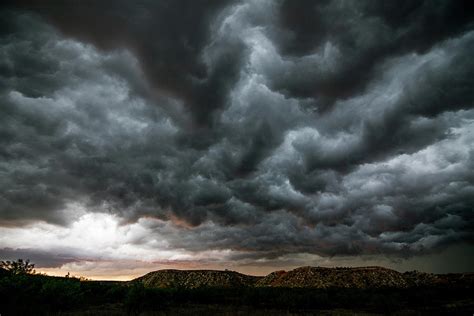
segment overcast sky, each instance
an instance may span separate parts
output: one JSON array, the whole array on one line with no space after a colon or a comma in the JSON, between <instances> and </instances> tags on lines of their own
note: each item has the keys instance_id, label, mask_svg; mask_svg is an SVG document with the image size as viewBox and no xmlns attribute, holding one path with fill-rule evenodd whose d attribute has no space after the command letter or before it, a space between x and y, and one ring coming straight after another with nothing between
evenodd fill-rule
<instances>
[{"instance_id":1,"label":"overcast sky","mask_svg":"<svg viewBox=\"0 0 474 316\"><path fill-rule=\"evenodd\" d=\"M192 0L146 1L52 1L8 1L0 7L0 259L30 258L40 271L58 274L72 273L95 278L124 279L161 268L225 268L257 274L303 265L346 266L379 264L402 271L416 269L431 272L456 272L473 270L474 255L474 1L280 1L258 0L248 1Z\"/></svg>"}]
</instances>

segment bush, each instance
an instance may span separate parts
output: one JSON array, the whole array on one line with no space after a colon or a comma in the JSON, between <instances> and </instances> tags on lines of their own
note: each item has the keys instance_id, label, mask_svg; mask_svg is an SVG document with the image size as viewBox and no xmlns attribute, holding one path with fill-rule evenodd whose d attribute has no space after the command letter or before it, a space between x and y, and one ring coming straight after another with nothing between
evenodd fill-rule
<instances>
[{"instance_id":1,"label":"bush","mask_svg":"<svg viewBox=\"0 0 474 316\"><path fill-rule=\"evenodd\" d=\"M16 275L23 274L34 274L35 272L34 268L34 264L30 264L29 258L25 261L22 260L24 259L19 259L16 261L0 261L0 268L2 268L11 273Z\"/></svg>"}]
</instances>

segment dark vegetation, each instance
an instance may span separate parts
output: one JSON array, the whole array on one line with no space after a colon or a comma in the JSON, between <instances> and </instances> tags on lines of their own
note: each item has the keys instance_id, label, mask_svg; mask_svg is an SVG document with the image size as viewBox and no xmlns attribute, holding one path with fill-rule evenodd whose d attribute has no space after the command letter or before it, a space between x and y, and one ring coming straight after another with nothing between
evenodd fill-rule
<instances>
[{"instance_id":1,"label":"dark vegetation","mask_svg":"<svg viewBox=\"0 0 474 316\"><path fill-rule=\"evenodd\" d=\"M16 261L0 261L0 268L7 271L12 274L16 275L23 274L34 274L35 272L34 268L34 264L30 264L30 262L28 258L25 262L23 259L19 259Z\"/></svg>"},{"instance_id":2,"label":"dark vegetation","mask_svg":"<svg viewBox=\"0 0 474 316\"><path fill-rule=\"evenodd\" d=\"M373 313L413 313L417 314L462 313L471 314L474 309L472 283L440 283L402 288L339 288L335 287L321 288L302 288L243 286L233 287L171 287L163 288L147 287L140 279L130 282L91 281L73 277L55 277L26 273L14 273L5 269L0 269L0 312L1 316L12 315L55 315L59 314L86 315L100 314L105 315L138 315L181 314L183 309L201 311L201 314L211 310L217 313L224 310L245 312L268 311L268 314L305 313L318 311L345 310L350 312Z\"/></svg>"}]
</instances>

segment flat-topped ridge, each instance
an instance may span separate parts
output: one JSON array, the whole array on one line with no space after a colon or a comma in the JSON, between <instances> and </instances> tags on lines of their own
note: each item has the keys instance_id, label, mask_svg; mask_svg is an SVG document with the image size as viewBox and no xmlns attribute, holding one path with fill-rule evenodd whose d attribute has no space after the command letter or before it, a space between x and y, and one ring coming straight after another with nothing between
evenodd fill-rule
<instances>
[{"instance_id":1,"label":"flat-topped ridge","mask_svg":"<svg viewBox=\"0 0 474 316\"><path fill-rule=\"evenodd\" d=\"M134 280L143 283L146 287L167 288L188 288L211 287L233 288L246 287L275 287L298 288L355 288L359 289L382 288L407 288L421 286L460 284L474 284L474 273L439 275L414 271L402 273L391 269L377 266L359 267L337 267L333 268L304 266L288 271L281 270L273 272L265 276L252 276L229 270L186 270L168 269L151 272Z\"/></svg>"}]
</instances>

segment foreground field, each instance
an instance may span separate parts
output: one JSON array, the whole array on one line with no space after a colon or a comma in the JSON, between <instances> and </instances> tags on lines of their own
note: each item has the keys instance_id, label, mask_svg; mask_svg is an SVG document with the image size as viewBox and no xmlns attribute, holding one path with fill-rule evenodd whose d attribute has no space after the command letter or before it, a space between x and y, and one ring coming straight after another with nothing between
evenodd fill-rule
<instances>
[{"instance_id":1,"label":"foreground field","mask_svg":"<svg viewBox=\"0 0 474 316\"><path fill-rule=\"evenodd\" d=\"M230 271L183 271L171 270L159 271L129 282L86 281L75 278L65 278L37 275L1 273L0 280L0 315L186 315L305 315L320 314L324 315L429 314L464 314L471 315L474 308L474 291L471 275L450 275L440 276L432 275L426 280L427 275L406 274L402 277L389 271L370 270L345 269L339 271L335 269L325 270L318 268L304 268L293 272L285 273L279 272L277 276L261 278L248 278ZM270 280L272 284L263 286L261 282ZM328 280L335 280L333 287ZM426 281L415 282L416 278ZM346 278L335 277L342 274ZM247 283L241 284L242 279ZM319 288L313 284L320 284Z\"/></svg>"}]
</instances>

